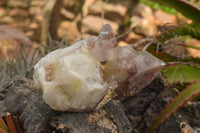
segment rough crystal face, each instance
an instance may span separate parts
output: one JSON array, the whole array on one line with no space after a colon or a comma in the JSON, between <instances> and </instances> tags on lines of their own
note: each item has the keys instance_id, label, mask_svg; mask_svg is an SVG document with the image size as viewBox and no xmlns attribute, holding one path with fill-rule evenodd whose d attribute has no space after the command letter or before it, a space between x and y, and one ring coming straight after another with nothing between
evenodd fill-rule
<instances>
[{"instance_id":1,"label":"rough crystal face","mask_svg":"<svg viewBox=\"0 0 200 133\"><path fill-rule=\"evenodd\" d=\"M94 108L99 101L103 97L107 87L107 83L103 81L102 75L101 64L93 57L89 54L87 49L83 48L76 50L72 53L66 48L57 50L43 58L35 67L35 76L34 74L35 83L41 87L43 92L43 97L46 103L50 105L52 109L63 111L70 109L78 110L76 109Z\"/></svg>"},{"instance_id":2,"label":"rough crystal face","mask_svg":"<svg viewBox=\"0 0 200 133\"><path fill-rule=\"evenodd\" d=\"M116 47L116 40L112 28L108 25L103 25L98 37L92 36L77 43L72 46L62 49L55 50L44 57L35 65L34 70L34 81L36 86L42 90L44 100L52 109L60 111L79 111L95 109L101 107L113 98L114 94L120 96L120 95L127 96L126 94L131 94L134 90L129 88L134 87L139 90L149 84L159 72L163 65L163 62L158 59L150 54L146 52L139 52L135 51L132 47L128 46L124 47Z\"/></svg>"}]
</instances>

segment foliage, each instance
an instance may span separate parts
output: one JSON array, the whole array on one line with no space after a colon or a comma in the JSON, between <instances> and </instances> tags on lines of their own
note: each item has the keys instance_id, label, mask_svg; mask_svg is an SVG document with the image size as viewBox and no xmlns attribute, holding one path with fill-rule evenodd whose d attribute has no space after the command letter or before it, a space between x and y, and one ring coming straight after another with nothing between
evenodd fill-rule
<instances>
[{"instance_id":1,"label":"foliage","mask_svg":"<svg viewBox=\"0 0 200 133\"><path fill-rule=\"evenodd\" d=\"M200 39L200 24L198 23L191 23L193 24L188 24L180 26L163 26L159 28L161 28L160 31L161 29L161 34L157 36L157 39L162 42L163 42L172 38L176 36L180 36L189 35L192 37L197 38L195 39Z\"/></svg>"},{"instance_id":2,"label":"foliage","mask_svg":"<svg viewBox=\"0 0 200 133\"><path fill-rule=\"evenodd\" d=\"M177 58L165 53L161 51L162 52L154 54L158 57L168 62L175 62L174 64L167 63L167 67L163 70L168 79L168 81L173 82L180 81L184 83L189 82L192 84L185 89L170 102L156 118L146 131L146 133L152 132L166 119L181 107L185 103L192 98L200 93L200 70L196 67L200 67L200 59L192 58L178 59L179 63L176 62ZM157 35L157 39L159 43L163 44L170 39L176 36L180 36L189 35L195 38L200 39L200 8L194 5L190 4L184 0L150 0L152 1L144 0L139 0L155 9L162 9L162 10L175 15L177 11L181 12L184 16L193 20L193 23L180 26L164 26L160 27L161 34ZM6 85L13 80L17 78L26 77L32 77L32 70L33 66L37 60L39 51L38 50L34 50L28 53L24 48L22 51L25 51L25 54L20 54L19 60L11 58L7 60L0 60L0 86ZM54 42L49 36L49 43L48 47L42 46L43 51L42 52L44 55L55 49L60 48L65 44L64 40L60 43L58 43L62 45L54 45L58 42ZM200 48L191 45L183 44L182 46L187 48L191 48L195 49L200 50ZM8 132L5 125L0 120L0 126L4 131ZM197 80L196 83L192 81Z\"/></svg>"},{"instance_id":3,"label":"foliage","mask_svg":"<svg viewBox=\"0 0 200 133\"><path fill-rule=\"evenodd\" d=\"M13 116L11 116L11 114L7 112L5 116L6 122L5 124L5 122L1 116L0 117L0 133L22 133L22 130L18 121L17 117Z\"/></svg>"},{"instance_id":4,"label":"foliage","mask_svg":"<svg viewBox=\"0 0 200 133\"><path fill-rule=\"evenodd\" d=\"M0 117L0 132L7 133L9 133L8 128L1 116Z\"/></svg>"},{"instance_id":5,"label":"foliage","mask_svg":"<svg viewBox=\"0 0 200 133\"><path fill-rule=\"evenodd\" d=\"M157 3L152 2L148 0L138 0L143 3L144 3L152 8L158 10L156 9L160 9L170 14L176 15L177 13L177 11L175 9L165 6L162 5Z\"/></svg>"},{"instance_id":6,"label":"foliage","mask_svg":"<svg viewBox=\"0 0 200 133\"><path fill-rule=\"evenodd\" d=\"M29 53L28 50L24 46L21 48L19 48L19 56L18 58L14 58L8 57L9 58L5 60L5 59L0 60L0 68L1 66L0 73L0 87L4 86L4 85L8 84L14 80L18 79L23 77L32 78L32 73L33 65L37 62L38 58L37 59L39 50L32 49Z\"/></svg>"},{"instance_id":7,"label":"foliage","mask_svg":"<svg viewBox=\"0 0 200 133\"><path fill-rule=\"evenodd\" d=\"M24 44L21 44L18 49L18 54L19 54L17 58L9 57L6 58L8 59L1 59L0 62L0 87L3 87L8 85L13 82L12 81L22 78L26 77L27 78L31 78L32 80L33 71L33 67L40 58L50 52L56 49L61 48L68 46L64 37L61 42L54 42L50 36L48 38L48 43L50 43L46 46L43 46L41 45L40 49L34 49L34 48L30 50L25 47Z\"/></svg>"},{"instance_id":8,"label":"foliage","mask_svg":"<svg viewBox=\"0 0 200 133\"><path fill-rule=\"evenodd\" d=\"M197 69L191 66L185 65L178 65L170 67L166 69L165 70L165 74L168 79L168 81L172 83L175 82L186 82L184 83L190 82L194 82L192 81L200 79L200 70Z\"/></svg>"},{"instance_id":9,"label":"foliage","mask_svg":"<svg viewBox=\"0 0 200 133\"><path fill-rule=\"evenodd\" d=\"M147 129L145 133L151 133L161 124L175 112L184 104L195 96L200 94L200 59L196 58L189 58L181 59L168 54L164 52L160 52L156 54L158 58L164 59L167 63L166 67L163 71L167 77L169 82L176 82L178 81L184 83L192 83L181 92L173 99L170 102L160 113L150 125ZM175 37L188 35L195 38L200 39L200 24L199 26L200 18L200 8L195 5L192 4L185 0L151 0L151 1L171 7L182 13L184 16L193 20L193 23L180 26L161 26L160 29L161 33L157 36L157 40L159 44L165 45L167 41ZM180 46L182 46L186 48L192 48L200 51L200 47L193 46L186 44L180 44ZM179 60L177 63L177 59ZM193 81L198 80L195 82Z\"/></svg>"},{"instance_id":10,"label":"foliage","mask_svg":"<svg viewBox=\"0 0 200 133\"><path fill-rule=\"evenodd\" d=\"M170 115L178 109L184 104L188 101L195 96L200 93L200 80L198 81L197 81L190 86L185 89L180 93L173 99L171 100L170 104L166 105L166 106L161 112L155 119L154 121L149 127L146 131L145 133L152 133L155 129L156 128L166 119L169 118Z\"/></svg>"},{"instance_id":11,"label":"foliage","mask_svg":"<svg viewBox=\"0 0 200 133\"><path fill-rule=\"evenodd\" d=\"M172 7L183 14L186 17L191 19L195 22L200 22L200 7L197 6L192 4L185 0L151 0L151 1L165 5Z\"/></svg>"}]
</instances>

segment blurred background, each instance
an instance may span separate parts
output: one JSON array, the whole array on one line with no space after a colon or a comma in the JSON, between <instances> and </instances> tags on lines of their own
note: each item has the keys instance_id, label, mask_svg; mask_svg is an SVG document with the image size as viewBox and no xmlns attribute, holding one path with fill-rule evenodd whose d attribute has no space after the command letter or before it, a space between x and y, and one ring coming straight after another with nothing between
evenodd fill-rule
<instances>
[{"instance_id":1,"label":"blurred background","mask_svg":"<svg viewBox=\"0 0 200 133\"><path fill-rule=\"evenodd\" d=\"M184 82L189 83L200 78L199 60L200 56L200 1L196 0L122 0L124 1L118 0L0 0L0 59L10 59L15 60L19 57L24 58L28 57L29 59L23 59L25 64L32 61L35 55L36 60L32 63L30 63L28 71L32 71L34 63L43 56L49 52L56 49L72 45L80 40L88 37L92 35L98 35L100 29L103 24L110 24L112 27L117 39L118 46L124 46L131 45L137 50L146 50L172 66L163 70L165 74L170 82ZM38 52L39 56L34 54ZM36 52L32 49L38 50Z\"/></svg>"},{"instance_id":2,"label":"blurred background","mask_svg":"<svg viewBox=\"0 0 200 133\"><path fill-rule=\"evenodd\" d=\"M167 80L166 85L161 85L163 89L163 95L157 81L153 82L151 91L147 88L147 93L139 95L129 101L134 104L127 104L127 109L130 108L130 114L129 118L132 122L132 126L141 132L152 122L154 117L162 110L172 97L171 94L178 96L172 102L173 108L163 115L164 119L168 118L172 114L177 111L180 107L190 99L193 100L183 107L183 115L179 112L174 120L170 120L167 122L179 130L180 123L178 118L189 121L191 126L199 128L200 122L200 114L199 110L200 104L200 38L200 0L0 0L0 87L5 88L12 84L17 79L21 79L25 77L31 79L33 78L33 67L38 60L49 52L56 49L69 46L83 39L93 35L98 35L100 29L103 24L110 24L116 36L118 46L133 46L137 51L145 50L167 63L163 69L161 75ZM160 110L157 110L157 102L154 103L154 100L161 103ZM161 127L162 131L168 132L169 126L166 126L166 129ZM155 116L149 117L148 112ZM156 123L161 123L164 121L160 121ZM0 95L0 99L4 96ZM157 93L152 93L154 91Z\"/></svg>"},{"instance_id":3,"label":"blurred background","mask_svg":"<svg viewBox=\"0 0 200 133\"><path fill-rule=\"evenodd\" d=\"M3 58L8 54L12 56L16 51L17 46L22 43L28 47L38 47L41 45L48 45L48 35L50 34L53 40L60 41L65 38L67 43L71 45L80 40L88 37L92 35L97 35L102 25L103 24L107 23L111 25L117 37L124 33L126 34L118 39L118 45L121 46L131 45L135 43L139 40L148 37L155 37L160 32L167 30L166 27L184 25L192 22L193 21L185 17L174 9L167 6L160 5L156 3L146 0L104 0L106 1L100 0L0 0L0 57ZM197 50L173 45L173 48L169 51L177 56L182 57L189 56L200 57L200 54ZM178 36L174 39L177 44L177 42L185 43L196 46L200 46L200 41L190 37L179 37ZM200 1L190 0L193 4L200 5Z\"/></svg>"}]
</instances>

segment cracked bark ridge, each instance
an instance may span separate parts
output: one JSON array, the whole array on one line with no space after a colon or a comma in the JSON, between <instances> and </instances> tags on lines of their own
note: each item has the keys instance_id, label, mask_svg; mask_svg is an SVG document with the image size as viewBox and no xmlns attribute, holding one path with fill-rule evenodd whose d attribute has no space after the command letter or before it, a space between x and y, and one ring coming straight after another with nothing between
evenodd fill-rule
<instances>
[{"instance_id":1,"label":"cracked bark ridge","mask_svg":"<svg viewBox=\"0 0 200 133\"><path fill-rule=\"evenodd\" d=\"M128 117L130 120L135 133L142 132L149 126L154 119L165 106L170 100L172 98L176 95L176 92L164 85L165 80L164 82L162 78L156 78L153 82L136 95L128 98L126 99L122 102L126 110ZM159 132L165 133L169 133L167 132L174 133L180 133L179 123L174 115L173 115L163 123L155 132L156 133L161 133Z\"/></svg>"},{"instance_id":2,"label":"cracked bark ridge","mask_svg":"<svg viewBox=\"0 0 200 133\"><path fill-rule=\"evenodd\" d=\"M62 132L65 131L65 132L69 131L71 133L83 133L81 132L94 133L132 133L132 129L131 125L124 112L119 102L114 100L113 100L108 103L102 108L93 112L85 112L73 113L65 112L52 118L50 125L55 129Z\"/></svg>"},{"instance_id":3,"label":"cracked bark ridge","mask_svg":"<svg viewBox=\"0 0 200 133\"><path fill-rule=\"evenodd\" d=\"M2 116L4 116L6 112L8 112L13 115L18 116L21 124L26 131L30 133L37 133L46 132L48 127L48 122L51 118L51 116L53 116L57 113L51 109L50 108L43 100L39 91L33 87L33 82L32 80L22 79L23 80L18 80L13 82L13 83L10 87L2 89L1 91L6 90L5 97L1 102L0 100L0 109L1 107L0 114Z\"/></svg>"},{"instance_id":4,"label":"cracked bark ridge","mask_svg":"<svg viewBox=\"0 0 200 133\"><path fill-rule=\"evenodd\" d=\"M164 109L165 105L169 103L171 99L175 97L177 95L177 91L174 90L169 87L163 79L159 76L149 85L136 95L129 97L122 101L122 105L123 104L126 111L125 111L131 123L133 130L134 133L141 133L151 124L154 119L160 112L160 111ZM154 132L155 133L181 133L180 124L181 122L185 121L194 128L194 127L198 127L200 124L199 118L200 110L200 103L197 103L189 105L187 104L163 122Z\"/></svg>"}]
</instances>

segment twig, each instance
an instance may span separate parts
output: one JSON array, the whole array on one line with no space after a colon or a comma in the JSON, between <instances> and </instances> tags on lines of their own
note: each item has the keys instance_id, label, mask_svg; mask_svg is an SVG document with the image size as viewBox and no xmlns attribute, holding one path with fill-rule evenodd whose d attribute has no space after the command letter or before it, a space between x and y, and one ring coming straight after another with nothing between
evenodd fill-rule
<instances>
[{"instance_id":1,"label":"twig","mask_svg":"<svg viewBox=\"0 0 200 133\"><path fill-rule=\"evenodd\" d=\"M53 38L53 40L56 40L57 38L56 32L60 19L60 12L62 5L63 0L47 0L47 1L43 9L43 13L44 21L42 21L41 28L41 43L46 46L47 45L48 35L47 33L49 32Z\"/></svg>"},{"instance_id":2,"label":"twig","mask_svg":"<svg viewBox=\"0 0 200 133\"><path fill-rule=\"evenodd\" d=\"M0 123L2 124L6 131L8 131L8 128L1 116L0 117ZM3 129L3 128L2 127L2 129Z\"/></svg>"},{"instance_id":3,"label":"twig","mask_svg":"<svg viewBox=\"0 0 200 133\"><path fill-rule=\"evenodd\" d=\"M175 74L178 70L180 67L181 66L177 66L172 74L172 76L170 77L174 78Z\"/></svg>"},{"instance_id":4,"label":"twig","mask_svg":"<svg viewBox=\"0 0 200 133\"><path fill-rule=\"evenodd\" d=\"M180 80L179 80L180 82L182 77L184 82L185 79L185 76L184 76L182 68L180 66L180 71L182 76L180 76Z\"/></svg>"},{"instance_id":5,"label":"twig","mask_svg":"<svg viewBox=\"0 0 200 133\"><path fill-rule=\"evenodd\" d=\"M64 35L60 43L60 44L64 44L65 40L66 42L66 36L68 31L68 27L65 31ZM70 24L71 24L71 23L70 22Z\"/></svg>"},{"instance_id":6,"label":"twig","mask_svg":"<svg viewBox=\"0 0 200 133\"><path fill-rule=\"evenodd\" d=\"M104 2L102 0L103 4L102 2L102 9L101 14L102 26L104 23Z\"/></svg>"},{"instance_id":7,"label":"twig","mask_svg":"<svg viewBox=\"0 0 200 133\"><path fill-rule=\"evenodd\" d=\"M18 49L20 57L22 60L20 61L24 61L23 66L24 64L25 70L27 70L27 62L25 58L23 53L22 52L22 50L19 45ZM24 53L25 52L25 48L24 44L21 43L20 45L23 47L23 51ZM25 55L27 56L26 52Z\"/></svg>"},{"instance_id":8,"label":"twig","mask_svg":"<svg viewBox=\"0 0 200 133\"><path fill-rule=\"evenodd\" d=\"M149 41L150 45L156 43L154 44L158 43L156 38L154 37L146 37L148 38L141 39L134 44L133 45L134 48L137 48L139 45L148 43ZM149 46L145 47L148 48L148 47Z\"/></svg>"},{"instance_id":9,"label":"twig","mask_svg":"<svg viewBox=\"0 0 200 133\"><path fill-rule=\"evenodd\" d=\"M126 36L131 32L133 31L133 32L139 27L141 26L138 25L136 26L135 26L130 29L126 32L121 34L117 37L115 38L118 40Z\"/></svg>"},{"instance_id":10,"label":"twig","mask_svg":"<svg viewBox=\"0 0 200 133\"><path fill-rule=\"evenodd\" d=\"M0 133L8 133L5 131L1 128L0 129Z\"/></svg>"},{"instance_id":11,"label":"twig","mask_svg":"<svg viewBox=\"0 0 200 133\"><path fill-rule=\"evenodd\" d=\"M6 122L7 122L10 133L17 133L15 126L11 117L10 113L6 112Z\"/></svg>"},{"instance_id":12,"label":"twig","mask_svg":"<svg viewBox=\"0 0 200 133\"><path fill-rule=\"evenodd\" d=\"M149 42L143 47L142 51L145 51L147 49L149 49L147 48L155 42Z\"/></svg>"},{"instance_id":13,"label":"twig","mask_svg":"<svg viewBox=\"0 0 200 133\"><path fill-rule=\"evenodd\" d=\"M104 7L104 3L106 3L110 0L105 0L105 2L102 1L102 9L101 14L102 24L103 26L104 22L105 12L103 11L105 11Z\"/></svg>"},{"instance_id":14,"label":"twig","mask_svg":"<svg viewBox=\"0 0 200 133\"><path fill-rule=\"evenodd\" d=\"M13 116L13 121L17 131L17 133L23 133L18 120L16 116Z\"/></svg>"},{"instance_id":15,"label":"twig","mask_svg":"<svg viewBox=\"0 0 200 133\"><path fill-rule=\"evenodd\" d=\"M173 66L182 65L180 66L184 65L187 65L195 68L199 70L200 70L200 67L194 64L195 63L181 62L168 62L167 64L166 62L165 68L168 68Z\"/></svg>"}]
</instances>

